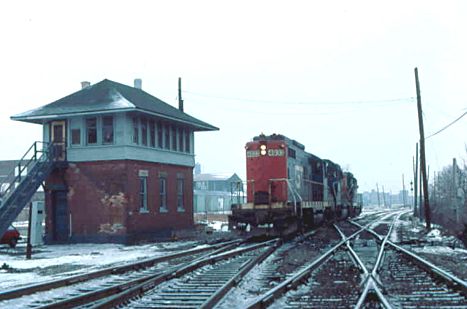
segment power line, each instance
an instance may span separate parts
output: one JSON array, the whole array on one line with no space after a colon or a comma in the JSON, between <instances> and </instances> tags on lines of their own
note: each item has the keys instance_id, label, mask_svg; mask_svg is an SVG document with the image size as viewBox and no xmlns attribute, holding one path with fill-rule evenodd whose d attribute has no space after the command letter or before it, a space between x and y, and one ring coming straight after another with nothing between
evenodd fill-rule
<instances>
[{"instance_id":1,"label":"power line","mask_svg":"<svg viewBox=\"0 0 467 309\"><path fill-rule=\"evenodd\" d=\"M426 139L427 139L440 133L445 130L458 121L466 115L467 115L467 112L464 113L456 119L438 131L425 138Z\"/></svg>"},{"instance_id":2,"label":"power line","mask_svg":"<svg viewBox=\"0 0 467 309\"><path fill-rule=\"evenodd\" d=\"M282 101L262 100L246 98L217 96L205 94L189 91L184 90L183 92L187 94L204 97L225 100L237 101L250 102L262 103L275 104L282 104L313 105L334 105L357 104L366 104L389 103L397 102L402 103L412 102L416 99L414 97L402 98L390 99L378 100L374 100L340 101L304 101L300 102Z\"/></svg>"}]
</instances>

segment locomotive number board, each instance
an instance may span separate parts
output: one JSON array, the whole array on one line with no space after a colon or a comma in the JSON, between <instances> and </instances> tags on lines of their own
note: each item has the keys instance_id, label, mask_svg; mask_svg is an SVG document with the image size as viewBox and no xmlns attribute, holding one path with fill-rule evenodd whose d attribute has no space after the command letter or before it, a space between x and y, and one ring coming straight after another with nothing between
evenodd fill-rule
<instances>
[{"instance_id":1,"label":"locomotive number board","mask_svg":"<svg viewBox=\"0 0 467 309\"><path fill-rule=\"evenodd\" d=\"M268 156L275 157L280 156L284 156L285 152L284 149L268 149L267 154ZM248 150L246 153L247 158L259 157L260 155L260 151L258 150Z\"/></svg>"}]
</instances>

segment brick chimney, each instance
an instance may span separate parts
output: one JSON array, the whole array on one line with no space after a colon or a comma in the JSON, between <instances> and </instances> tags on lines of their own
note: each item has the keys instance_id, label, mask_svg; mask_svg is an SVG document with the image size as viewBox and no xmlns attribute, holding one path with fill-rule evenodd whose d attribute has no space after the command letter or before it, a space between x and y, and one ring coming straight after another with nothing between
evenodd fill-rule
<instances>
[{"instance_id":1,"label":"brick chimney","mask_svg":"<svg viewBox=\"0 0 467 309\"><path fill-rule=\"evenodd\" d=\"M81 84L82 89L84 89L91 86L91 83L88 81L82 81Z\"/></svg>"},{"instance_id":2,"label":"brick chimney","mask_svg":"<svg viewBox=\"0 0 467 309\"><path fill-rule=\"evenodd\" d=\"M182 113L184 110L184 106L182 96L181 83L181 79L179 76L178 83L178 97L179 109Z\"/></svg>"},{"instance_id":3,"label":"brick chimney","mask_svg":"<svg viewBox=\"0 0 467 309\"><path fill-rule=\"evenodd\" d=\"M135 79L134 80L134 88L141 89L142 89L142 79L138 78L137 78Z\"/></svg>"}]
</instances>

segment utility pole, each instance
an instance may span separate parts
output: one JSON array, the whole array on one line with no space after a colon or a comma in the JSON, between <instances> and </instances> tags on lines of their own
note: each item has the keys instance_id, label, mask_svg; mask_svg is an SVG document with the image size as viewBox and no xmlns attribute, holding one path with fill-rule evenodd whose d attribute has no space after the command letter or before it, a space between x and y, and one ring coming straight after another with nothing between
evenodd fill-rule
<instances>
[{"instance_id":1,"label":"utility pole","mask_svg":"<svg viewBox=\"0 0 467 309\"><path fill-rule=\"evenodd\" d=\"M429 202L428 189L428 185L426 169L425 148L425 141L424 134L423 119L421 101L420 88L418 74L418 69L416 68L414 69L415 73L416 86L417 98L417 102L418 116L420 136L420 165L423 182L424 206L425 213L426 227L429 231L431 228L431 216Z\"/></svg>"},{"instance_id":2,"label":"utility pole","mask_svg":"<svg viewBox=\"0 0 467 309\"><path fill-rule=\"evenodd\" d=\"M407 206L406 205L406 196L405 189L404 174L402 174L402 184L403 188L402 192L403 196L402 195L403 201L403 207Z\"/></svg>"},{"instance_id":3,"label":"utility pole","mask_svg":"<svg viewBox=\"0 0 467 309\"><path fill-rule=\"evenodd\" d=\"M377 191L377 195L378 205L378 209L380 206L380 199L379 190L378 183L376 183Z\"/></svg>"},{"instance_id":4,"label":"utility pole","mask_svg":"<svg viewBox=\"0 0 467 309\"><path fill-rule=\"evenodd\" d=\"M414 216L417 216L418 213L417 208L418 198L417 200L418 194L418 143L416 143L416 153L414 167Z\"/></svg>"},{"instance_id":5,"label":"utility pole","mask_svg":"<svg viewBox=\"0 0 467 309\"><path fill-rule=\"evenodd\" d=\"M386 207L386 201L385 196L384 185L382 186L383 200L383 207Z\"/></svg>"},{"instance_id":6,"label":"utility pole","mask_svg":"<svg viewBox=\"0 0 467 309\"><path fill-rule=\"evenodd\" d=\"M424 212L423 207L423 194L422 190L423 184L423 180L421 174L421 167L420 167L418 172L419 184L419 210L419 216L420 220L423 220L423 216Z\"/></svg>"},{"instance_id":7,"label":"utility pole","mask_svg":"<svg viewBox=\"0 0 467 309\"><path fill-rule=\"evenodd\" d=\"M459 223L459 219L460 219L458 206L457 199L457 188L456 169L457 169L456 158L453 158L452 177L453 175L452 190L452 207L454 208L456 220L456 223Z\"/></svg>"},{"instance_id":8,"label":"utility pole","mask_svg":"<svg viewBox=\"0 0 467 309\"><path fill-rule=\"evenodd\" d=\"M182 113L184 110L183 101L182 97L181 84L181 79L179 76L178 81L178 97L179 109Z\"/></svg>"}]
</instances>

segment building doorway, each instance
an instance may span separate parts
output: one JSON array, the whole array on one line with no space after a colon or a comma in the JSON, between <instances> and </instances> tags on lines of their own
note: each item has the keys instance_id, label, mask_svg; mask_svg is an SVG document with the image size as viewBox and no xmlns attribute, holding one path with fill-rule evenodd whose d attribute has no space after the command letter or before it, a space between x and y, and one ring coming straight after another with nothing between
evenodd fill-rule
<instances>
[{"instance_id":1,"label":"building doorway","mask_svg":"<svg viewBox=\"0 0 467 309\"><path fill-rule=\"evenodd\" d=\"M51 141L54 145L52 150L54 151L53 156L55 160L64 161L66 158L66 123L63 119L62 121L52 121L51 124L51 131L50 129L51 135Z\"/></svg>"},{"instance_id":2,"label":"building doorway","mask_svg":"<svg viewBox=\"0 0 467 309\"><path fill-rule=\"evenodd\" d=\"M70 217L67 200L67 191L52 191L52 199L53 221L53 241L67 241L69 237L70 229Z\"/></svg>"}]
</instances>

